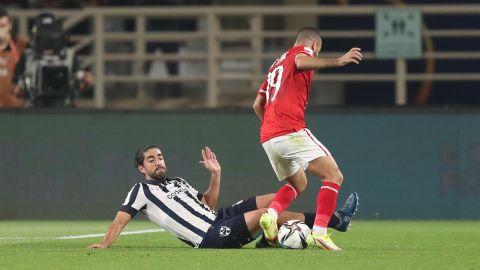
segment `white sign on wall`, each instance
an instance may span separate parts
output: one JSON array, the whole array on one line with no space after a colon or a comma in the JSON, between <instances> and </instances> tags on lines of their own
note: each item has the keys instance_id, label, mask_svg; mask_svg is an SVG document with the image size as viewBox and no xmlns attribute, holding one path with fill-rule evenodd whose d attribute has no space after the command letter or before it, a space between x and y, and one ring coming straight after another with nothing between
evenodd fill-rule
<instances>
[{"instance_id":1,"label":"white sign on wall","mask_svg":"<svg viewBox=\"0 0 480 270\"><path fill-rule=\"evenodd\" d=\"M400 8L394 8L390 9L381 9L376 12L376 25L375 52L377 57L382 59L409 58L419 58L422 54L422 16L420 10L416 9Z\"/></svg>"}]
</instances>

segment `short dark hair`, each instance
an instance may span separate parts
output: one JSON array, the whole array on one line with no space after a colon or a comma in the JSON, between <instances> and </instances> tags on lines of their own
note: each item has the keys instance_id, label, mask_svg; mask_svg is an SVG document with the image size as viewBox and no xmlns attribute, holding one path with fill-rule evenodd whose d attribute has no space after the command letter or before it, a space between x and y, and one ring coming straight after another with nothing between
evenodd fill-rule
<instances>
[{"instance_id":1,"label":"short dark hair","mask_svg":"<svg viewBox=\"0 0 480 270\"><path fill-rule=\"evenodd\" d=\"M1 8L0 9L0 18L2 17L6 17L10 18L10 16L6 10L7 9Z\"/></svg>"},{"instance_id":2,"label":"short dark hair","mask_svg":"<svg viewBox=\"0 0 480 270\"><path fill-rule=\"evenodd\" d=\"M143 165L145 156L145 152L150 151L148 150L153 149L155 148L160 149L160 148L154 145L145 145L137 151L135 157L134 162L135 168L138 168L139 165Z\"/></svg>"},{"instance_id":3,"label":"short dark hair","mask_svg":"<svg viewBox=\"0 0 480 270\"><path fill-rule=\"evenodd\" d=\"M316 40L321 41L321 37L320 32L316 27L303 27L297 32L296 41L297 42L302 42L307 40L318 41Z\"/></svg>"}]
</instances>

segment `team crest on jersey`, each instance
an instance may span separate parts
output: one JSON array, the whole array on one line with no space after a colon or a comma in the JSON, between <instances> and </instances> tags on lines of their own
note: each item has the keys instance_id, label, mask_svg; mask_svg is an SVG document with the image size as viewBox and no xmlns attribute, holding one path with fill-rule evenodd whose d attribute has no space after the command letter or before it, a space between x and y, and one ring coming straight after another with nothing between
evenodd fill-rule
<instances>
[{"instance_id":1,"label":"team crest on jersey","mask_svg":"<svg viewBox=\"0 0 480 270\"><path fill-rule=\"evenodd\" d=\"M219 231L219 235L220 237L224 237L228 236L231 232L231 229L229 227L225 226L221 226Z\"/></svg>"}]
</instances>

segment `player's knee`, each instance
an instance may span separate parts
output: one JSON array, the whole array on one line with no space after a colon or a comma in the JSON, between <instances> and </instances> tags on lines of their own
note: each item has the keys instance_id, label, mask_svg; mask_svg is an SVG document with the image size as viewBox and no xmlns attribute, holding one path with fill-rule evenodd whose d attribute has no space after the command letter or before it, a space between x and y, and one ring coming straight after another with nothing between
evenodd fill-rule
<instances>
[{"instance_id":1,"label":"player's knee","mask_svg":"<svg viewBox=\"0 0 480 270\"><path fill-rule=\"evenodd\" d=\"M303 181L295 183L295 185L293 186L298 194L302 193L306 188L307 186L307 181Z\"/></svg>"},{"instance_id":2,"label":"player's knee","mask_svg":"<svg viewBox=\"0 0 480 270\"><path fill-rule=\"evenodd\" d=\"M291 185L296 191L299 194L305 190L308 182L306 177L289 177L285 179L287 183Z\"/></svg>"},{"instance_id":3,"label":"player's knee","mask_svg":"<svg viewBox=\"0 0 480 270\"><path fill-rule=\"evenodd\" d=\"M343 181L343 174L339 171L337 171L337 172L323 179L325 180L322 181L327 182L331 182L336 184L340 186L342 185Z\"/></svg>"},{"instance_id":4,"label":"player's knee","mask_svg":"<svg viewBox=\"0 0 480 270\"><path fill-rule=\"evenodd\" d=\"M275 193L271 193L273 194L268 194L256 197L256 201L257 209L268 207L268 205L272 202L274 197L275 197Z\"/></svg>"},{"instance_id":5,"label":"player's knee","mask_svg":"<svg viewBox=\"0 0 480 270\"><path fill-rule=\"evenodd\" d=\"M333 182L340 186L342 185L344 179L343 178L343 174L339 171L332 177L331 182Z\"/></svg>"}]
</instances>

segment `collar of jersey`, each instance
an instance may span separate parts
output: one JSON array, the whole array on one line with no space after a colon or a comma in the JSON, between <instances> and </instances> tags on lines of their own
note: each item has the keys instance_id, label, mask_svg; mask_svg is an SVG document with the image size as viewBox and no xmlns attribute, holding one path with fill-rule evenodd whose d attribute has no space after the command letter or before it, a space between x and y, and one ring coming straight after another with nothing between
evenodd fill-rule
<instances>
[{"instance_id":1,"label":"collar of jersey","mask_svg":"<svg viewBox=\"0 0 480 270\"><path fill-rule=\"evenodd\" d=\"M153 185L157 185L158 186L162 184L166 184L168 182L172 180L166 177L165 180L166 181L154 180L145 180L145 183Z\"/></svg>"}]
</instances>

